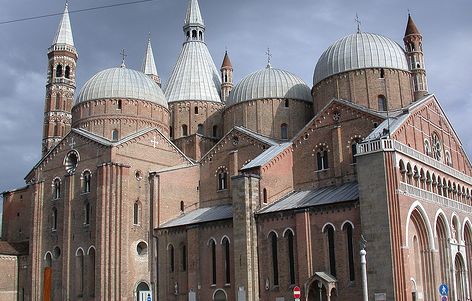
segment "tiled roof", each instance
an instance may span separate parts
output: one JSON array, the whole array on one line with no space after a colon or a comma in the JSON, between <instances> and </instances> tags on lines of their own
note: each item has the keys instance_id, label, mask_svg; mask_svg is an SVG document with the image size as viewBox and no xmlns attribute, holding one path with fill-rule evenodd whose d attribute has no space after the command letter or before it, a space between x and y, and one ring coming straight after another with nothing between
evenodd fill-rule
<instances>
[{"instance_id":1,"label":"tiled roof","mask_svg":"<svg viewBox=\"0 0 472 301\"><path fill-rule=\"evenodd\" d=\"M222 206L206 207L197 209L184 214L172 220L167 222L160 226L160 228L167 228L188 225L208 222L220 220L229 219L233 217L233 209L231 205L220 205Z\"/></svg>"},{"instance_id":2,"label":"tiled roof","mask_svg":"<svg viewBox=\"0 0 472 301\"><path fill-rule=\"evenodd\" d=\"M291 141L283 144L274 145L269 148L254 159L250 161L250 162L243 166L241 170L247 170L253 168L262 166L267 163L283 151L292 145Z\"/></svg>"},{"instance_id":3,"label":"tiled roof","mask_svg":"<svg viewBox=\"0 0 472 301\"><path fill-rule=\"evenodd\" d=\"M272 204L259 210L258 214L262 214L266 213L310 207L320 205L324 205L338 203L355 200L359 199L358 185L356 181L338 186L330 186L311 190L295 191Z\"/></svg>"}]
</instances>

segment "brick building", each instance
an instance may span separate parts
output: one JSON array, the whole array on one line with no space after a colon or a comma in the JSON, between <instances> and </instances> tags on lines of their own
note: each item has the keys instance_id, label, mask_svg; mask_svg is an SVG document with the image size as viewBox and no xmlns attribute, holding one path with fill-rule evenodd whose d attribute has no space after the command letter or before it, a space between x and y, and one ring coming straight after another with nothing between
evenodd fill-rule
<instances>
[{"instance_id":1,"label":"brick building","mask_svg":"<svg viewBox=\"0 0 472 301\"><path fill-rule=\"evenodd\" d=\"M218 71L205 43L205 27L197 0L189 0L184 26L184 43L170 78L161 86L149 39L141 72L124 66L102 70L86 82L74 100L77 58L67 6L49 51L43 132L42 159L27 173L25 187L4 193L3 231L0 246L0 266L5 275L0 282L0 300L148 300L188 301L199 300L292 300L294 286L300 286L303 300L362 300L363 292L359 241L366 241L368 296L370 300L440 300L436 289L442 282L450 285L449 300L464 300L471 296L472 276L472 167L461 143L435 95L428 92L421 34L409 15L404 40L405 49L387 37L359 31L338 40L323 53L315 67L312 89L290 72L267 65L233 84L233 67L227 52Z\"/></svg>"}]
</instances>

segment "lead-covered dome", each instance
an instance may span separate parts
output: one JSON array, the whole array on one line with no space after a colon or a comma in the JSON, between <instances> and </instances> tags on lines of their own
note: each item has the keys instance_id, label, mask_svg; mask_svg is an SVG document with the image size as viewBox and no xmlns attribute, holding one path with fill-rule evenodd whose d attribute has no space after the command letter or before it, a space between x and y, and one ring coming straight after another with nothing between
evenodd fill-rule
<instances>
[{"instance_id":1,"label":"lead-covered dome","mask_svg":"<svg viewBox=\"0 0 472 301\"><path fill-rule=\"evenodd\" d=\"M315 85L321 81L333 75L352 70L370 68L388 68L409 71L405 53L401 46L389 38L380 35L369 33L358 32L347 36L338 40L323 53L317 63L315 69L313 83Z\"/></svg>"},{"instance_id":2,"label":"lead-covered dome","mask_svg":"<svg viewBox=\"0 0 472 301\"><path fill-rule=\"evenodd\" d=\"M82 88L76 101L76 104L91 100L102 99L111 99L115 98L124 99L132 99L148 101L156 103L168 109L166 98L158 85L146 75L141 72L123 67L119 68L112 68L101 71L96 74L86 82Z\"/></svg>"},{"instance_id":3,"label":"lead-covered dome","mask_svg":"<svg viewBox=\"0 0 472 301\"><path fill-rule=\"evenodd\" d=\"M227 107L237 103L242 102L259 99L278 98L286 98L311 102L312 100L310 89L302 79L295 75L287 71L273 68L269 64L267 68L260 70L248 75L239 82L230 93L227 103Z\"/></svg>"}]
</instances>

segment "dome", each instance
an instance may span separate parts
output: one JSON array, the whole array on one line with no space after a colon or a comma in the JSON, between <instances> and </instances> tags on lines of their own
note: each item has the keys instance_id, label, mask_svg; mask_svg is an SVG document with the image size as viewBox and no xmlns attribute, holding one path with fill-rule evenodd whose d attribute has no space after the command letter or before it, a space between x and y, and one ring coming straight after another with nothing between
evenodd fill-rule
<instances>
[{"instance_id":1,"label":"dome","mask_svg":"<svg viewBox=\"0 0 472 301\"><path fill-rule=\"evenodd\" d=\"M335 74L357 69L372 68L388 68L409 71L405 53L401 46L389 38L376 34L360 32L352 34L338 40L323 53L317 63L315 69L313 83L315 85L321 81Z\"/></svg>"},{"instance_id":2,"label":"dome","mask_svg":"<svg viewBox=\"0 0 472 301\"><path fill-rule=\"evenodd\" d=\"M82 88L76 101L76 104L91 100L109 98L127 98L148 101L156 103L167 108L167 101L162 91L158 85L144 73L123 67L119 68L112 68L101 71L96 74L86 82Z\"/></svg>"},{"instance_id":3,"label":"dome","mask_svg":"<svg viewBox=\"0 0 472 301\"><path fill-rule=\"evenodd\" d=\"M248 75L239 82L230 93L227 103L228 106L241 102L258 99L277 98L287 98L305 101L312 102L312 98L309 87L297 76L287 71L279 69L271 68L269 64L268 67Z\"/></svg>"}]
</instances>

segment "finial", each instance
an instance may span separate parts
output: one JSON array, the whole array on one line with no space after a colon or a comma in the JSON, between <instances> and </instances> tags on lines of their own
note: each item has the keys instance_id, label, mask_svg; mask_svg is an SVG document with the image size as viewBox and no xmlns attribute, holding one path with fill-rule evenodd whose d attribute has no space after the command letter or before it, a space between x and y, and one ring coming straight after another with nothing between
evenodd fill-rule
<instances>
[{"instance_id":1,"label":"finial","mask_svg":"<svg viewBox=\"0 0 472 301\"><path fill-rule=\"evenodd\" d=\"M122 56L122 62L120 67L123 68L127 67L126 66L125 63L125 59L127 56L125 52L125 51L124 47L120 53Z\"/></svg>"},{"instance_id":2,"label":"finial","mask_svg":"<svg viewBox=\"0 0 472 301\"><path fill-rule=\"evenodd\" d=\"M360 33L361 32L360 29L361 22L357 13L356 14L355 22L357 23L357 33Z\"/></svg>"},{"instance_id":3,"label":"finial","mask_svg":"<svg viewBox=\"0 0 472 301\"><path fill-rule=\"evenodd\" d=\"M272 55L270 51L270 48L267 48L267 50L265 54L267 55L267 68L271 68L271 64L270 63Z\"/></svg>"}]
</instances>

